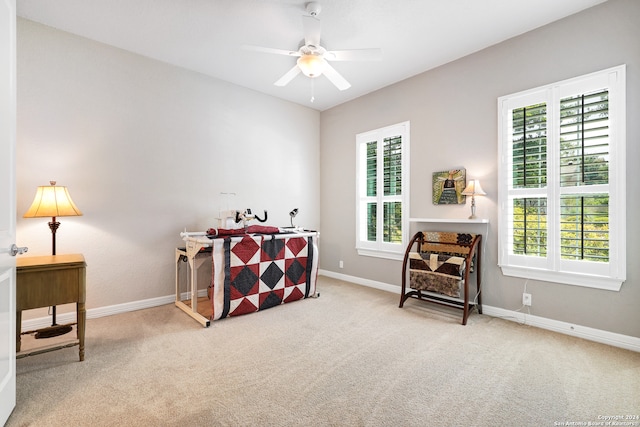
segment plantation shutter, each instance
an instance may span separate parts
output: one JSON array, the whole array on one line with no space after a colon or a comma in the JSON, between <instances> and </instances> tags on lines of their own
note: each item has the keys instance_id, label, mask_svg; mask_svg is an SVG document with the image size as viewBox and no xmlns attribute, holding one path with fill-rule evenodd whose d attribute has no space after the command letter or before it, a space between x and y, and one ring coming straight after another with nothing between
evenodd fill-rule
<instances>
[{"instance_id":1,"label":"plantation shutter","mask_svg":"<svg viewBox=\"0 0 640 427\"><path fill-rule=\"evenodd\" d=\"M625 163L625 67L621 66L499 98L499 257L499 264L506 275L605 289L619 289L626 276L625 259L626 182Z\"/></svg>"},{"instance_id":2,"label":"plantation shutter","mask_svg":"<svg viewBox=\"0 0 640 427\"><path fill-rule=\"evenodd\" d=\"M609 124L608 91L602 90L589 94L584 94L562 99L560 103L560 169L561 183L562 187L585 185L608 184Z\"/></svg>"},{"instance_id":3,"label":"plantation shutter","mask_svg":"<svg viewBox=\"0 0 640 427\"><path fill-rule=\"evenodd\" d=\"M371 141L366 143L366 195L369 197L377 197L377 141ZM367 241L375 242L377 238L377 202L367 202Z\"/></svg>"},{"instance_id":4,"label":"plantation shutter","mask_svg":"<svg viewBox=\"0 0 640 427\"><path fill-rule=\"evenodd\" d=\"M608 195L609 173L609 90L599 90L594 92L568 97L560 100L560 184L563 190L560 204L561 248L561 258L571 260L586 260L600 262L609 262L609 199ZM606 193L585 193L584 187L595 188ZM582 192L576 194L573 190L583 186Z\"/></svg>"},{"instance_id":5,"label":"plantation shutter","mask_svg":"<svg viewBox=\"0 0 640 427\"><path fill-rule=\"evenodd\" d=\"M356 165L358 198L356 208L357 224L356 247L360 255L379 256L400 260L404 252L404 243L408 238L408 212L409 196L408 167L409 121L399 124L356 135L358 159Z\"/></svg>"},{"instance_id":6,"label":"plantation shutter","mask_svg":"<svg viewBox=\"0 0 640 427\"><path fill-rule=\"evenodd\" d=\"M512 115L513 130L512 137L512 186L516 189L528 188L532 189L545 188L547 184L547 111L546 102L521 108L514 109ZM545 197L524 197L513 199L513 253L534 256L547 257L547 201Z\"/></svg>"},{"instance_id":7,"label":"plantation shutter","mask_svg":"<svg viewBox=\"0 0 640 427\"><path fill-rule=\"evenodd\" d=\"M384 158L383 178L384 180L384 196L401 196L402 192L402 136L387 137L383 140ZM402 205L401 201L393 200L395 201L385 201L383 207L383 241L393 243L402 243Z\"/></svg>"},{"instance_id":8,"label":"plantation shutter","mask_svg":"<svg viewBox=\"0 0 640 427\"><path fill-rule=\"evenodd\" d=\"M546 103L517 109L513 111L513 153L512 157L513 169L513 188L535 188L544 187L547 182L547 124Z\"/></svg>"}]
</instances>

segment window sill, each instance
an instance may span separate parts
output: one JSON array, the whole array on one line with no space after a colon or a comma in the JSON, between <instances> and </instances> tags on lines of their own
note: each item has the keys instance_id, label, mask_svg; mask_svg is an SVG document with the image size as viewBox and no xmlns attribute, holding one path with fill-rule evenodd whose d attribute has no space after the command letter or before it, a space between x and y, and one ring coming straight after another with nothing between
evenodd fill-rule
<instances>
[{"instance_id":1,"label":"window sill","mask_svg":"<svg viewBox=\"0 0 640 427\"><path fill-rule=\"evenodd\" d=\"M622 285L625 279L614 278L602 276L550 271L548 270L501 265L502 273L506 276L518 277L522 278L584 287L613 291L620 291Z\"/></svg>"},{"instance_id":2,"label":"window sill","mask_svg":"<svg viewBox=\"0 0 640 427\"><path fill-rule=\"evenodd\" d=\"M358 255L379 258L389 259L393 260L402 261L404 257L404 253L390 252L381 251L377 250L365 249L356 248Z\"/></svg>"}]
</instances>

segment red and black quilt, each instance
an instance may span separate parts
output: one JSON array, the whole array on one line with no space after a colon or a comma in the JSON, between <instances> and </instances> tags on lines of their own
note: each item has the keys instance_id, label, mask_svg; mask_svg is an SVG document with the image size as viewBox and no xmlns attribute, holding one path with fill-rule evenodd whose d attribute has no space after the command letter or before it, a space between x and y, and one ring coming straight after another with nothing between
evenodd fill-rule
<instances>
[{"instance_id":1,"label":"red and black quilt","mask_svg":"<svg viewBox=\"0 0 640 427\"><path fill-rule=\"evenodd\" d=\"M317 262L317 233L305 233L306 235L293 234L277 235L246 235L214 239L211 303L213 311L212 320L264 310L278 305L312 296L316 294Z\"/></svg>"}]
</instances>

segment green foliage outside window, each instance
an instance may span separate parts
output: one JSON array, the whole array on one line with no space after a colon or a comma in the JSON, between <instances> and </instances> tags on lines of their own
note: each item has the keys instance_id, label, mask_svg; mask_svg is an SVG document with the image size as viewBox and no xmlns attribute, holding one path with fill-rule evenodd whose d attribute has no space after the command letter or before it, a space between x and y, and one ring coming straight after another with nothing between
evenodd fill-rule
<instances>
[{"instance_id":1,"label":"green foliage outside window","mask_svg":"<svg viewBox=\"0 0 640 427\"><path fill-rule=\"evenodd\" d=\"M383 141L384 167L383 171L384 181L384 195L387 196L402 195L402 167L401 136L396 136L391 138L385 138Z\"/></svg>"},{"instance_id":2,"label":"green foliage outside window","mask_svg":"<svg viewBox=\"0 0 640 427\"><path fill-rule=\"evenodd\" d=\"M560 242L562 259L585 260L600 262L609 262L609 199L607 195L596 195L594 196L570 196L562 197L560 220ZM547 227L546 200L542 198L533 199L515 199L513 207L513 254L545 257L547 253Z\"/></svg>"},{"instance_id":3,"label":"green foliage outside window","mask_svg":"<svg viewBox=\"0 0 640 427\"><path fill-rule=\"evenodd\" d=\"M515 199L513 207L514 211L513 220L513 251L515 254L544 257L547 255L547 232L546 199L542 198L527 198L523 199Z\"/></svg>"},{"instance_id":4,"label":"green foliage outside window","mask_svg":"<svg viewBox=\"0 0 640 427\"><path fill-rule=\"evenodd\" d=\"M367 240L370 241L375 242L377 238L377 203L367 203Z\"/></svg>"},{"instance_id":5,"label":"green foliage outside window","mask_svg":"<svg viewBox=\"0 0 640 427\"><path fill-rule=\"evenodd\" d=\"M609 124L608 91L602 90L565 98L560 101L560 156L559 177L561 188L608 184L609 176ZM609 262L609 197L605 194L576 194L564 194L560 199L560 247L562 259ZM545 188L547 184L547 106L543 103L513 110L512 160L514 188ZM547 253L547 202L545 198L521 198L513 200L513 254L545 257Z\"/></svg>"},{"instance_id":6,"label":"green foliage outside window","mask_svg":"<svg viewBox=\"0 0 640 427\"><path fill-rule=\"evenodd\" d=\"M605 262L609 262L609 198L606 194L586 197L574 196L562 197L560 218L561 224L561 255L563 259L587 260Z\"/></svg>"},{"instance_id":7,"label":"green foliage outside window","mask_svg":"<svg viewBox=\"0 0 640 427\"><path fill-rule=\"evenodd\" d=\"M598 91L593 93L574 96L562 99L560 103L560 177L562 187L586 185L608 184L609 176L609 118L608 91Z\"/></svg>"},{"instance_id":8,"label":"green foliage outside window","mask_svg":"<svg viewBox=\"0 0 640 427\"><path fill-rule=\"evenodd\" d=\"M384 196L398 196L402 194L402 140L401 135L383 139L384 161L383 175L384 177ZM384 202L383 207L383 241L391 243L402 243L402 202Z\"/></svg>"},{"instance_id":9,"label":"green foliage outside window","mask_svg":"<svg viewBox=\"0 0 640 427\"><path fill-rule=\"evenodd\" d=\"M512 137L513 149L512 161L513 165L513 188L533 188L542 187L547 184L547 114L546 104L543 103L513 110L513 133Z\"/></svg>"},{"instance_id":10,"label":"green foliage outside window","mask_svg":"<svg viewBox=\"0 0 640 427\"><path fill-rule=\"evenodd\" d=\"M375 197L377 194L377 141L373 141L366 144L366 195L370 197Z\"/></svg>"},{"instance_id":11,"label":"green foliage outside window","mask_svg":"<svg viewBox=\"0 0 640 427\"><path fill-rule=\"evenodd\" d=\"M383 206L384 208L384 218L383 241L391 243L402 243L402 202L385 202Z\"/></svg>"}]
</instances>

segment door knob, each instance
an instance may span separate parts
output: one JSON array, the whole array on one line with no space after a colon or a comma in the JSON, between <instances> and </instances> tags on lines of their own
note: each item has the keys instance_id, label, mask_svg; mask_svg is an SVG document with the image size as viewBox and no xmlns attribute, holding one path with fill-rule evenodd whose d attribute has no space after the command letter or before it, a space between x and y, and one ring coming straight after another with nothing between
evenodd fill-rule
<instances>
[{"instance_id":1,"label":"door knob","mask_svg":"<svg viewBox=\"0 0 640 427\"><path fill-rule=\"evenodd\" d=\"M28 247L18 247L15 243L13 244L12 244L9 250L9 254L12 256L16 256L16 255L20 254L20 255L25 253L28 251Z\"/></svg>"}]
</instances>

